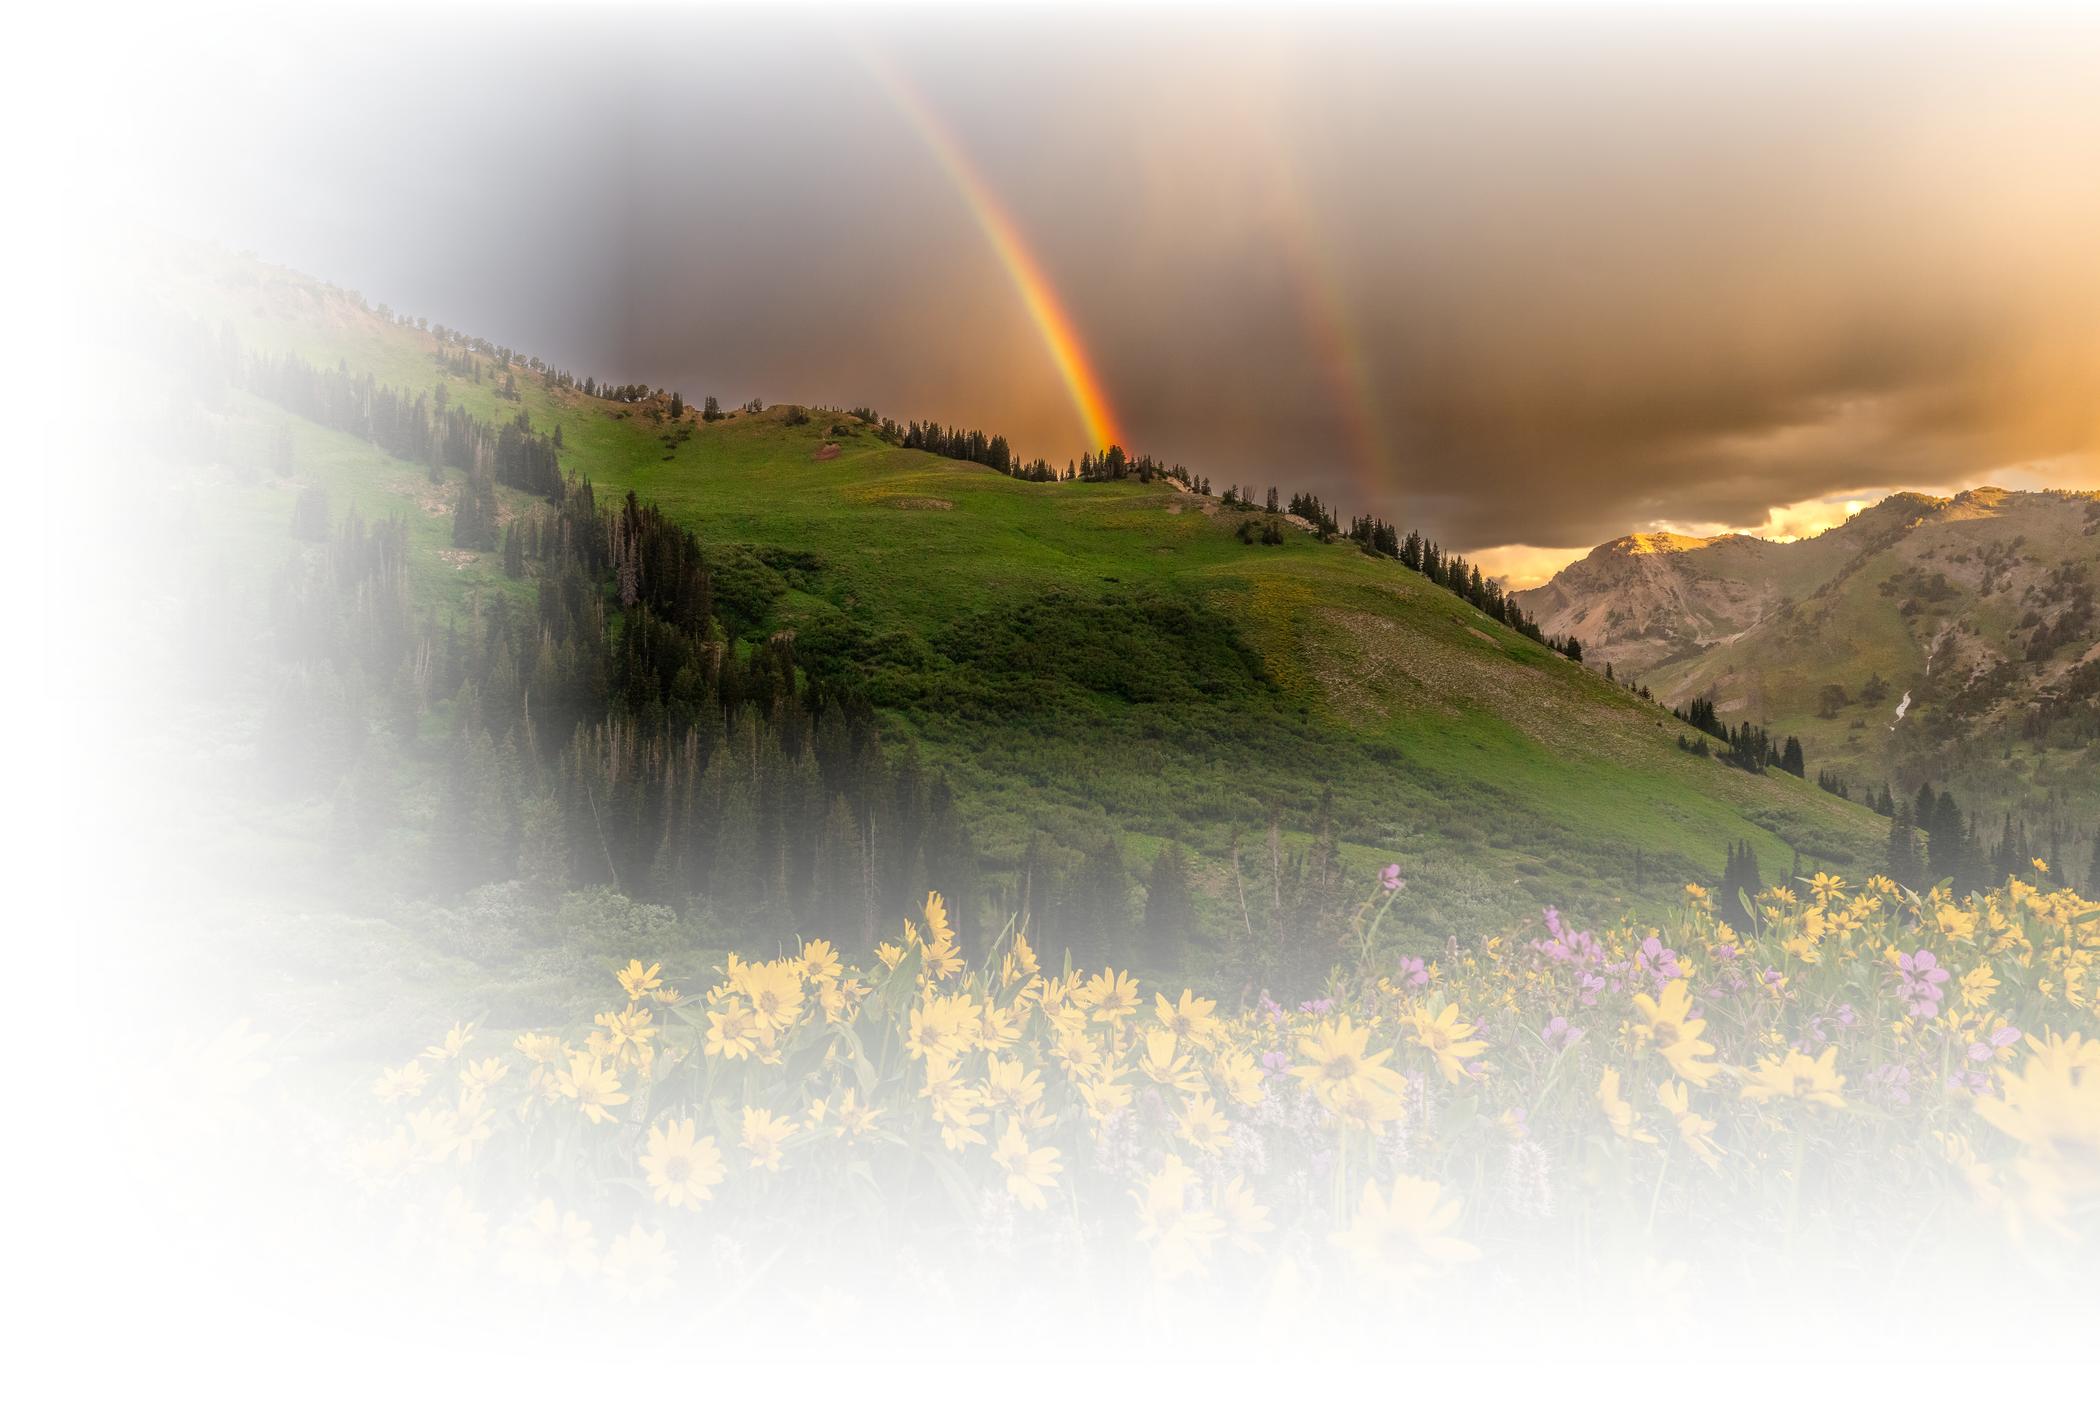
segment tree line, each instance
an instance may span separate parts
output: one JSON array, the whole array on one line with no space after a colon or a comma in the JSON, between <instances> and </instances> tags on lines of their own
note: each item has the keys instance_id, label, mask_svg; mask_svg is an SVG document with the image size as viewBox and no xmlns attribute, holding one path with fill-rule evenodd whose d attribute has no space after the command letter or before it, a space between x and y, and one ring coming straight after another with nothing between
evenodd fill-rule
<instances>
[{"instance_id":1,"label":"tree line","mask_svg":"<svg viewBox=\"0 0 2100 1401\"><path fill-rule=\"evenodd\" d=\"M244 383L252 392L306 419L370 442L397 458L426 465L435 482L446 468L557 501L565 488L557 456L562 443L558 426L552 433L537 433L524 411L499 426L471 416L462 406L450 404L443 384L430 394L408 392L379 384L371 374L355 374L345 364L323 369L290 352L277 355L259 354L245 361Z\"/></svg>"},{"instance_id":2,"label":"tree line","mask_svg":"<svg viewBox=\"0 0 2100 1401\"><path fill-rule=\"evenodd\" d=\"M743 619L724 614L697 538L633 496L601 508L588 481L575 480L561 503L535 506L510 537L537 589L528 608L499 593L442 622L414 607L405 566L406 530L400 519L372 526L352 512L323 546L294 558L279 583L274 640L285 677L270 729L282 772L310 775L336 789L339 841L363 850L415 829L401 761L419 758L436 775L433 811L422 833L424 883L441 894L514 879L548 890L608 884L631 896L682 907L698 901L736 928L762 933L804 928L874 931L902 918L930 887L956 890L958 912L972 909L974 854L946 785L922 770L912 749L886 745L872 708L845 687L811 681L789 634L737 642Z\"/></svg>"},{"instance_id":3,"label":"tree line","mask_svg":"<svg viewBox=\"0 0 2100 1401\"><path fill-rule=\"evenodd\" d=\"M849 411L890 444L978 465L1024 480L1099 482L1173 480L1195 495L1211 496L1211 480L1147 455L1132 455L1116 443L1083 455L1060 470L1041 456L1026 461L1005 435L911 420L901 424L862 405ZM1480 568L1413 531L1403 541L1390 523L1368 516L1351 520L1346 534L1367 553L1392 558L1462 598L1490 618L1580 663L1582 645L1573 635L1549 640L1531 617L1509 597L1499 580L1484 576ZM586 376L579 385L574 376L533 357L524 363L541 374L547 387L580 388L584 393L616 402L638 402L662 393L644 383L610 384ZM1307 521L1323 543L1342 533L1338 519L1315 494L1298 492L1291 497L1287 513ZM1229 486L1220 502L1226 508L1280 514L1278 489L1269 487L1263 507L1237 486ZM482 352L507 367L515 357L510 350L439 327L434 332L442 341ZM1238 532L1244 543L1280 544L1284 538L1280 528ZM710 395L700 415L709 422L724 416ZM682 393L671 393L671 417L682 418L686 408ZM753 399L744 406L748 412L762 411L762 401Z\"/></svg>"},{"instance_id":4,"label":"tree line","mask_svg":"<svg viewBox=\"0 0 2100 1401\"><path fill-rule=\"evenodd\" d=\"M1915 889L1946 881L1959 893L1989 888L2014 875L2029 881L2062 882L2067 876L2066 844L2077 836L2063 820L2052 821L2039 841L2034 839L2025 820L2007 811L1994 836L1981 817L1965 814L1951 792L1924 781L1908 802L1892 802L1885 868L1891 878ZM2100 889L2100 830L2092 833L2089 866L2083 882L2073 882L2081 891ZM2046 876L2033 865L2038 858L2049 868Z\"/></svg>"}]
</instances>

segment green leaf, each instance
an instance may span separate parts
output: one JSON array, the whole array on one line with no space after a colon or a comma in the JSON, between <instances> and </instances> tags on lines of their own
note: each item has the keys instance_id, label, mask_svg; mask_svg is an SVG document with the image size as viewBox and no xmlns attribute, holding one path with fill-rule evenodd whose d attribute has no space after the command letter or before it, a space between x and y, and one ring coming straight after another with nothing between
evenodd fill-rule
<instances>
[{"instance_id":1,"label":"green leaf","mask_svg":"<svg viewBox=\"0 0 2100 1401\"><path fill-rule=\"evenodd\" d=\"M865 1053L864 1047L857 1033L851 1024L842 1022L837 1027L838 1038L845 1043L852 1055L855 1071L863 1096L872 1096L878 1081L877 1072Z\"/></svg>"}]
</instances>

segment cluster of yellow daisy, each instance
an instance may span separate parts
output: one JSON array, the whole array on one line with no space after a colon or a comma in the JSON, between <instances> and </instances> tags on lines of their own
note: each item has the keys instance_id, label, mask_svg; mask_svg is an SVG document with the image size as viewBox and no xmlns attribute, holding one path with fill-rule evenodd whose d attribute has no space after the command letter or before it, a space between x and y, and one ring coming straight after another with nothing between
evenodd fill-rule
<instances>
[{"instance_id":1,"label":"cluster of yellow daisy","mask_svg":"<svg viewBox=\"0 0 2100 1401\"><path fill-rule=\"evenodd\" d=\"M1639 1240L1652 1254L1734 1256L1859 1247L1880 1231L1915 1255L1924 1207L1950 1251L1986 1238L2026 1252L2100 1245L2100 1028L2093 1005L2100 908L2037 876L1964 899L1824 875L1761 892L1733 923L1697 885L1662 922L1582 931L1551 910L1534 926L1472 941L1376 948L1290 1006L1260 994L1228 1008L1192 988L1146 989L1129 969L1046 971L1023 931L1010 929L968 958L938 894L858 971L820 938L765 962L728 955L703 997L688 1000L637 960L613 972L624 999L580 1028L511 1032L504 1052L471 1054L484 1029L466 1024L372 1082L373 1129L352 1152L351 1172L381 1201L420 1194L454 1214L507 1213L489 1259L522 1284L589 1275L626 1294L659 1289L684 1254L721 1250L720 1239L851 1238L886 1249L1024 1250L1026 1242L1126 1256L1159 1288L1248 1273L1416 1291L1485 1255L1579 1272L1600 1238Z\"/></svg>"}]
</instances>

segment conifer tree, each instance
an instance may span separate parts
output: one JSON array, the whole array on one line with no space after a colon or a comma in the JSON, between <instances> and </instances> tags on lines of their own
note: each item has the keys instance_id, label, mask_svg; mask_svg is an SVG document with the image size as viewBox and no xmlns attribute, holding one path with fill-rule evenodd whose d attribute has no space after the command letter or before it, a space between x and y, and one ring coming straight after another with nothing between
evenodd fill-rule
<instances>
[{"instance_id":1,"label":"conifer tree","mask_svg":"<svg viewBox=\"0 0 2100 1401\"><path fill-rule=\"evenodd\" d=\"M1154 862L1147 882L1144 921L1145 950L1153 966L1162 972L1180 972L1186 968L1186 946L1195 926L1195 913L1190 887L1190 871L1186 854L1177 843L1170 842L1161 849Z\"/></svg>"},{"instance_id":2,"label":"conifer tree","mask_svg":"<svg viewBox=\"0 0 2100 1401\"><path fill-rule=\"evenodd\" d=\"M1104 837L1085 854L1078 874L1076 915L1081 926L1079 933L1095 960L1111 966L1128 959L1130 950L1129 880L1117 839L1112 834Z\"/></svg>"},{"instance_id":3,"label":"conifer tree","mask_svg":"<svg viewBox=\"0 0 2100 1401\"><path fill-rule=\"evenodd\" d=\"M1720 905L1724 919L1740 908L1745 899L1754 897L1763 888L1754 849L1748 840L1737 843L1731 843L1719 888L1721 898Z\"/></svg>"},{"instance_id":4,"label":"conifer tree","mask_svg":"<svg viewBox=\"0 0 2100 1401\"><path fill-rule=\"evenodd\" d=\"M1923 884L1909 811L1896 804L1890 814L1890 828L1884 858L1884 869L1889 878L1905 888L1915 889Z\"/></svg>"}]
</instances>

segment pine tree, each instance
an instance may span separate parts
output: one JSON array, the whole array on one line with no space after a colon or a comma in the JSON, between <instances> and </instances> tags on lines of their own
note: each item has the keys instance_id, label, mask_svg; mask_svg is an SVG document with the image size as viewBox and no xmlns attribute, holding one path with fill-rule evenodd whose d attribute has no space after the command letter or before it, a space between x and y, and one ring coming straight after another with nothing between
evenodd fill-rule
<instances>
[{"instance_id":1,"label":"pine tree","mask_svg":"<svg viewBox=\"0 0 2100 1401\"><path fill-rule=\"evenodd\" d=\"M1920 807L1920 822L1927 832L1927 866L1932 882L1948 881L1957 895L1974 887L1975 864L1971 854L1971 842L1963 815L1951 792L1941 790L1933 801L1930 824L1923 822L1924 806Z\"/></svg>"},{"instance_id":2,"label":"pine tree","mask_svg":"<svg viewBox=\"0 0 2100 1401\"><path fill-rule=\"evenodd\" d=\"M1188 860L1179 845L1171 842L1164 846L1155 860L1147 883L1144 919L1145 950L1153 966L1162 972L1180 972L1186 967L1186 944L1195 924Z\"/></svg>"},{"instance_id":3,"label":"pine tree","mask_svg":"<svg viewBox=\"0 0 2100 1401\"><path fill-rule=\"evenodd\" d=\"M1754 896L1763 888L1754 849L1748 841L1731 844L1720 885L1721 908L1724 918L1742 907L1744 901Z\"/></svg>"},{"instance_id":4,"label":"pine tree","mask_svg":"<svg viewBox=\"0 0 2100 1401\"><path fill-rule=\"evenodd\" d=\"M1923 883L1918 867L1916 844L1908 811L1896 804L1890 814L1890 828L1884 860L1885 874L1899 885L1914 890Z\"/></svg>"},{"instance_id":5,"label":"pine tree","mask_svg":"<svg viewBox=\"0 0 2100 1401\"><path fill-rule=\"evenodd\" d=\"M1128 958L1130 929L1129 912L1129 881L1117 840L1112 835L1105 837L1085 855L1078 877L1077 912L1082 928L1077 932L1097 961L1109 966Z\"/></svg>"},{"instance_id":6,"label":"pine tree","mask_svg":"<svg viewBox=\"0 0 2100 1401\"><path fill-rule=\"evenodd\" d=\"M295 538L315 542L326 541L329 531L329 504L326 490L315 484L302 489L295 500L291 523L291 531Z\"/></svg>"}]
</instances>

